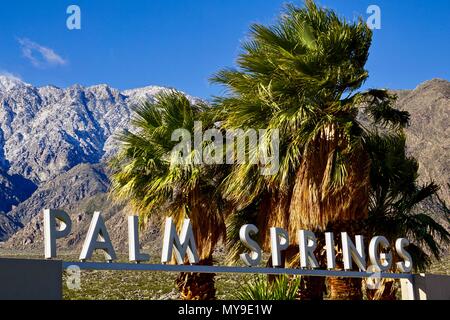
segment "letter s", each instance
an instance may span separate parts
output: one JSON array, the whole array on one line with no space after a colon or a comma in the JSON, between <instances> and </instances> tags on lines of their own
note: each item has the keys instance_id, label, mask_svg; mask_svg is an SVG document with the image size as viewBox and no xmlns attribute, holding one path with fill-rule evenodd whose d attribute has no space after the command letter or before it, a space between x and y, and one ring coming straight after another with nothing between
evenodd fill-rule
<instances>
[{"instance_id":1,"label":"letter s","mask_svg":"<svg viewBox=\"0 0 450 320\"><path fill-rule=\"evenodd\" d=\"M402 238L396 240L396 242L395 246L397 254L404 260L403 262L399 262L396 264L400 271L406 273L412 272L413 264L411 255L404 249L411 243L407 240L408 239Z\"/></svg>"}]
</instances>

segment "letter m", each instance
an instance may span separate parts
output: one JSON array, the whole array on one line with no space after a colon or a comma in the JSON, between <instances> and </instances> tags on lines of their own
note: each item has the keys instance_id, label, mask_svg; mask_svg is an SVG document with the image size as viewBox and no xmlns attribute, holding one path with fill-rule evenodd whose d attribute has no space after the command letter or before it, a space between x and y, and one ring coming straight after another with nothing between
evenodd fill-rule
<instances>
[{"instance_id":1,"label":"letter m","mask_svg":"<svg viewBox=\"0 0 450 320\"><path fill-rule=\"evenodd\" d=\"M184 257L188 254L188 259L190 264L196 264L199 262L194 235L192 230L192 226L189 219L185 219L183 225L180 236L179 238L172 218L166 218L161 263L168 263L172 258L173 249L174 249L176 261L180 265L184 265Z\"/></svg>"}]
</instances>

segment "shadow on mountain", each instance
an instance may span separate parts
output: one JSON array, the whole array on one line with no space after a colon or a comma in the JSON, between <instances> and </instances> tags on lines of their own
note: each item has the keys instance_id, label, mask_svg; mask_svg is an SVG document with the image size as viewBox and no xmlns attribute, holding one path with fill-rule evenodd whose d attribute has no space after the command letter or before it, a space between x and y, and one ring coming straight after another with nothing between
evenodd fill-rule
<instances>
[{"instance_id":1,"label":"shadow on mountain","mask_svg":"<svg viewBox=\"0 0 450 320\"><path fill-rule=\"evenodd\" d=\"M0 212L7 213L20 203L26 200L33 194L37 187L32 181L25 178L19 175L10 175L0 170Z\"/></svg>"}]
</instances>

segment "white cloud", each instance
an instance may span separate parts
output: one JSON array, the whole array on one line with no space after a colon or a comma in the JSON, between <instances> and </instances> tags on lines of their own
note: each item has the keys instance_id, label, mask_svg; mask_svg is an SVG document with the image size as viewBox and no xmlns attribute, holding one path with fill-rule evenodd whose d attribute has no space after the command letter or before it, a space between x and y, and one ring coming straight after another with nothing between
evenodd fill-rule
<instances>
[{"instance_id":1,"label":"white cloud","mask_svg":"<svg viewBox=\"0 0 450 320\"><path fill-rule=\"evenodd\" d=\"M53 50L53 49L45 47L27 38L19 38L18 41L21 47L22 52L23 56L29 60L35 67L58 66L66 65L68 61L64 59Z\"/></svg>"},{"instance_id":2,"label":"white cloud","mask_svg":"<svg viewBox=\"0 0 450 320\"><path fill-rule=\"evenodd\" d=\"M11 80L23 82L22 78L20 76L6 71L0 70L0 76L1 76L11 79Z\"/></svg>"}]
</instances>

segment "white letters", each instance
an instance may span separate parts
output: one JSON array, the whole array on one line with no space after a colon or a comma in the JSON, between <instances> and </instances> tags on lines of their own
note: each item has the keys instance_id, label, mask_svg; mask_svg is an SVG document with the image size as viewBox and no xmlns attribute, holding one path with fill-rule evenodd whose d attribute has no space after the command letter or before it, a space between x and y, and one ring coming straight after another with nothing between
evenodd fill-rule
<instances>
[{"instance_id":1,"label":"white letters","mask_svg":"<svg viewBox=\"0 0 450 320\"><path fill-rule=\"evenodd\" d=\"M260 263L261 259L261 249L256 241L250 238L251 235L257 235L258 231L257 227L253 225L243 225L240 230L240 239L245 246L252 251L250 254L246 253L242 253L240 256L241 260L248 266L256 266Z\"/></svg>"},{"instance_id":2,"label":"white letters","mask_svg":"<svg viewBox=\"0 0 450 320\"><path fill-rule=\"evenodd\" d=\"M413 264L411 256L405 249L409 244L409 240L402 238L399 239L397 239L395 246L397 254L404 260L403 262L399 262L396 264L400 271L406 273L412 272Z\"/></svg>"},{"instance_id":3,"label":"white letters","mask_svg":"<svg viewBox=\"0 0 450 320\"><path fill-rule=\"evenodd\" d=\"M79 258L82 261L89 260L92 256L93 252L97 249L104 251L105 259L110 262L116 259L116 255L114 250L108 233L103 219L100 212L95 212L92 219L88 232L87 237L83 246L81 254Z\"/></svg>"},{"instance_id":4,"label":"white letters","mask_svg":"<svg viewBox=\"0 0 450 320\"><path fill-rule=\"evenodd\" d=\"M270 240L272 252L272 263L273 267L278 267L282 266L281 251L283 251L287 249L289 245L289 237L287 233L284 229L278 228L270 228Z\"/></svg>"},{"instance_id":5,"label":"white letters","mask_svg":"<svg viewBox=\"0 0 450 320\"><path fill-rule=\"evenodd\" d=\"M300 230L299 233L300 260L300 268L319 268L319 265L314 255L314 252L317 246L315 234L310 231Z\"/></svg>"},{"instance_id":6,"label":"white letters","mask_svg":"<svg viewBox=\"0 0 450 320\"><path fill-rule=\"evenodd\" d=\"M403 238L397 239L395 243L395 250L391 249L388 239L382 236L373 237L369 244L368 251L370 264L367 266L363 237L359 235L355 236L354 243L346 232L341 232L344 270L348 271L353 269L353 262L361 270L374 275L370 278L379 279L383 272L388 272L392 268L394 251L401 260L396 265L399 271L405 273L411 272L413 268L413 262L410 254L405 248L409 245L409 241ZM191 264L198 264L199 258L192 226L189 219L185 219L179 235L172 218L166 218L161 261L164 265L175 258L177 264L184 265L187 261ZM330 270L336 269L336 250L333 232L325 232L326 267L319 264L315 253L317 249L317 238L313 232L305 230L298 231L299 262L300 268L307 269L326 268ZM95 211L79 258L82 262L91 259L93 252L97 249L104 251L106 261L111 262L117 258L103 219L100 213ZM56 240L67 236L71 230L71 223L70 216L62 210L44 210L44 235L45 255L46 259L56 258ZM240 254L240 258L246 266L255 267L261 265L262 255L262 249L256 240L252 239L259 231L255 225L248 224L241 227L239 234L240 241L249 251ZM272 265L275 268L283 266L282 252L288 249L290 243L288 232L281 228L274 227L270 229L270 242ZM139 216L128 216L129 261L138 263L149 261L150 255L140 252L139 235Z\"/></svg>"},{"instance_id":7,"label":"white letters","mask_svg":"<svg viewBox=\"0 0 450 320\"><path fill-rule=\"evenodd\" d=\"M371 264L377 268L379 272L383 272L389 270L392 264L392 253L379 253L380 246L383 249L389 249L389 241L385 237L379 236L373 238L370 243L369 248L369 255Z\"/></svg>"},{"instance_id":8,"label":"white letters","mask_svg":"<svg viewBox=\"0 0 450 320\"><path fill-rule=\"evenodd\" d=\"M184 265L184 258L187 253L188 259L190 264L196 264L199 262L194 235L192 230L192 226L189 219L185 219L181 232L180 238L178 237L174 223L172 218L167 218L166 220L164 236L161 263L168 263L172 258L172 250L175 249L175 256L176 260L179 265Z\"/></svg>"},{"instance_id":9,"label":"white letters","mask_svg":"<svg viewBox=\"0 0 450 320\"><path fill-rule=\"evenodd\" d=\"M342 240L342 244L344 267L345 270L352 270L352 260L356 263L360 270L366 271L366 262L365 258L363 237L358 234L355 238L356 246L351 240L346 232L341 233Z\"/></svg>"},{"instance_id":10,"label":"white letters","mask_svg":"<svg viewBox=\"0 0 450 320\"><path fill-rule=\"evenodd\" d=\"M147 261L150 259L148 254L140 253L139 236L138 228L139 226L139 216L128 216L128 223L129 257L129 261L138 263L140 262Z\"/></svg>"},{"instance_id":11,"label":"white letters","mask_svg":"<svg viewBox=\"0 0 450 320\"><path fill-rule=\"evenodd\" d=\"M44 236L45 258L47 259L56 258L56 239L65 237L70 233L71 229L71 221L69 216L66 212L59 210L50 210L46 209L44 212ZM58 230L55 228L57 227L56 220L60 220L60 229Z\"/></svg>"},{"instance_id":12,"label":"white letters","mask_svg":"<svg viewBox=\"0 0 450 320\"><path fill-rule=\"evenodd\" d=\"M334 239L334 235L332 232L328 232L326 233L325 234L326 247L327 259L327 267L330 271L331 270L336 268L336 257Z\"/></svg>"}]
</instances>

